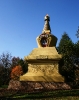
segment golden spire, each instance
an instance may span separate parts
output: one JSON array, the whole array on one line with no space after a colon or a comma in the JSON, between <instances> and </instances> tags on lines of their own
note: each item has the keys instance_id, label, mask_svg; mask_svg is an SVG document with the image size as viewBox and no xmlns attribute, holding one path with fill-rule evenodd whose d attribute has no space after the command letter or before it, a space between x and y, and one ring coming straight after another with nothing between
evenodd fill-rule
<instances>
[{"instance_id":1,"label":"golden spire","mask_svg":"<svg viewBox=\"0 0 79 100\"><path fill-rule=\"evenodd\" d=\"M45 25L44 23L44 27L42 33L51 33L50 23L49 25L50 18L48 14L44 17Z\"/></svg>"}]
</instances>

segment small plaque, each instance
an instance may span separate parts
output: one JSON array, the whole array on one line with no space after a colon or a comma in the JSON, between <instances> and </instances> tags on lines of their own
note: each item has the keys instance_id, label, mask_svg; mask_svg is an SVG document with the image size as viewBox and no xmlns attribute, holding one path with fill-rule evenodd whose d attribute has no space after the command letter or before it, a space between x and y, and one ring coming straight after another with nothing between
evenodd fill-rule
<instances>
[{"instance_id":1,"label":"small plaque","mask_svg":"<svg viewBox=\"0 0 79 100\"><path fill-rule=\"evenodd\" d=\"M48 56L44 55L39 55L41 56L36 56L36 59L48 59Z\"/></svg>"}]
</instances>

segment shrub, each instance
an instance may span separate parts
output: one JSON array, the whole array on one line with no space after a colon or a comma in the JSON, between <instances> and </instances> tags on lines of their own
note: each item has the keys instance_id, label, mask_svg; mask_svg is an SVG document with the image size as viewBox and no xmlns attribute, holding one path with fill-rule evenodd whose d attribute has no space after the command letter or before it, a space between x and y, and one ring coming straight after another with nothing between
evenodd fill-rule
<instances>
[{"instance_id":1,"label":"shrub","mask_svg":"<svg viewBox=\"0 0 79 100\"><path fill-rule=\"evenodd\" d=\"M22 76L23 73L22 68L19 64L18 66L16 66L12 69L11 74L11 79L13 79L18 80L21 74Z\"/></svg>"}]
</instances>

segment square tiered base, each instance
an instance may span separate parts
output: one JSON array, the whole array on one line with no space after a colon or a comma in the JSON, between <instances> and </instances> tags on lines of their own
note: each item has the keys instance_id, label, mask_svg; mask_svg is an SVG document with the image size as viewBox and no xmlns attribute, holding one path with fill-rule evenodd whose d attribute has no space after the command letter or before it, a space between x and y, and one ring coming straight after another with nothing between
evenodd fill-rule
<instances>
[{"instance_id":1,"label":"square tiered base","mask_svg":"<svg viewBox=\"0 0 79 100\"><path fill-rule=\"evenodd\" d=\"M64 77L61 75L60 74L58 71L58 63L56 62L54 62L50 64L29 64L28 71L27 73L22 76L20 76L20 81L40 81L53 82L64 82Z\"/></svg>"}]
</instances>

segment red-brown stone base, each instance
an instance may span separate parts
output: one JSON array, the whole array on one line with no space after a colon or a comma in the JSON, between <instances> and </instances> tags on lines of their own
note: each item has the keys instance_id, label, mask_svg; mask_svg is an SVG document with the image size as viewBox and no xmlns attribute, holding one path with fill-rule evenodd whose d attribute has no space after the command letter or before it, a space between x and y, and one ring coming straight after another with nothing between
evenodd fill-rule
<instances>
[{"instance_id":1,"label":"red-brown stone base","mask_svg":"<svg viewBox=\"0 0 79 100\"><path fill-rule=\"evenodd\" d=\"M56 90L59 89L57 90L66 89L64 90L68 89L71 89L70 85L69 85L66 83L60 82L62 83L56 82L58 83L52 82L32 82L20 81L14 80L10 80L9 84L8 89L18 90L22 89L20 90L26 90L30 92L31 90L31 92L34 91L38 91L42 90L40 91L45 90Z\"/></svg>"}]
</instances>

